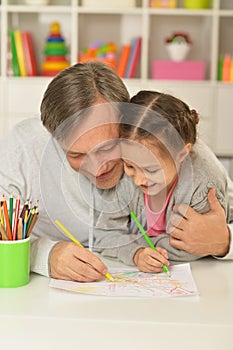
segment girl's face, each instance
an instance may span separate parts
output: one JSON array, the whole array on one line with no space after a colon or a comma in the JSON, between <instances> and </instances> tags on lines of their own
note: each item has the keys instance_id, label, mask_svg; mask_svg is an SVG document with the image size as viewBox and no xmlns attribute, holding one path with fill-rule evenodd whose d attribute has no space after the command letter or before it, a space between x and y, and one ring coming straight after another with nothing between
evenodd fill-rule
<instances>
[{"instance_id":1,"label":"girl's face","mask_svg":"<svg viewBox=\"0 0 233 350\"><path fill-rule=\"evenodd\" d=\"M124 163L124 170L127 175L132 178L135 184L140 187L143 192L150 195L156 195L165 190L168 193L177 177L177 169L175 163L170 156L160 149L158 145L154 144L149 140L127 140L122 141L121 148L122 156Z\"/></svg>"}]
</instances>

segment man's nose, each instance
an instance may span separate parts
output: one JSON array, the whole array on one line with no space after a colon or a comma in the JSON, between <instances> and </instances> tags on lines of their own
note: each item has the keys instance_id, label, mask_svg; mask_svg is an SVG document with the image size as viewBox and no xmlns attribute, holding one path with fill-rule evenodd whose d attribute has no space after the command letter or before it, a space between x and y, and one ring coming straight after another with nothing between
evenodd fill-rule
<instances>
[{"instance_id":1,"label":"man's nose","mask_svg":"<svg viewBox=\"0 0 233 350\"><path fill-rule=\"evenodd\" d=\"M95 176L98 171L98 169L108 161L105 157L97 152L89 152L85 157L81 166L84 169L90 172Z\"/></svg>"}]
</instances>

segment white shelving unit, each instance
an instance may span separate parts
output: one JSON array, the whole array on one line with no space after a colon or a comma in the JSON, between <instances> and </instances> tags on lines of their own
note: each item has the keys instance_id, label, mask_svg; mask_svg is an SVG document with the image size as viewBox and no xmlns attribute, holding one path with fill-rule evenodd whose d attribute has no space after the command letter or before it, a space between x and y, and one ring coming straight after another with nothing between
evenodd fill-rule
<instances>
[{"instance_id":1,"label":"white shelving unit","mask_svg":"<svg viewBox=\"0 0 233 350\"><path fill-rule=\"evenodd\" d=\"M140 89L155 89L171 93L183 99L190 105L198 110L201 116L200 135L214 150L218 154L229 156L233 155L233 139L232 135L233 125L233 84L229 83L217 82L218 57L223 53L233 53L233 0L212 0L209 9L198 10L184 9L182 0L178 0L178 7L174 9L149 8L149 0L135 0L136 7L112 7L113 1L109 1L109 7L100 6L101 1L96 1L97 6L83 6L91 0L51 0L47 6L31 5L25 5L22 0L2 0L0 7L0 25L1 33L0 60L1 64L0 79L0 114L1 126L0 135L5 133L7 129L20 120L35 115L39 115L39 106L44 91L51 78L41 77L26 78L18 77L8 77L6 60L7 50L7 33L9 29L29 30L32 34L37 61L39 67L43 60L43 50L51 22L56 21L60 22L63 35L69 48L69 57L71 64L77 63L78 51L93 41L114 41L119 48L136 36L142 36L142 46L140 63L135 79L124 80L132 95ZM193 43L188 59L205 61L207 66L206 79L202 81L196 81L152 80L151 75L152 61L156 59L168 59L163 40L174 31L184 31L189 33ZM30 0L35 3L39 0Z\"/></svg>"}]
</instances>

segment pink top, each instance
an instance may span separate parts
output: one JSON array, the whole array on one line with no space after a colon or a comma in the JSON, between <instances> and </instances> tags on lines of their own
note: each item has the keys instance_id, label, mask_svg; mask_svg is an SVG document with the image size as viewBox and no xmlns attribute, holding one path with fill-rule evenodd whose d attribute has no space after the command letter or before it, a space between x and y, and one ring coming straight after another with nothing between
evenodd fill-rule
<instances>
[{"instance_id":1,"label":"pink top","mask_svg":"<svg viewBox=\"0 0 233 350\"><path fill-rule=\"evenodd\" d=\"M166 218L166 210L172 194L177 183L177 179L173 185L170 191L169 192L163 207L160 212L154 212L150 209L148 201L149 197L146 193L144 196L144 199L146 208L147 228L147 232L148 236L157 236L161 234L166 233L166 223L167 225Z\"/></svg>"}]
</instances>

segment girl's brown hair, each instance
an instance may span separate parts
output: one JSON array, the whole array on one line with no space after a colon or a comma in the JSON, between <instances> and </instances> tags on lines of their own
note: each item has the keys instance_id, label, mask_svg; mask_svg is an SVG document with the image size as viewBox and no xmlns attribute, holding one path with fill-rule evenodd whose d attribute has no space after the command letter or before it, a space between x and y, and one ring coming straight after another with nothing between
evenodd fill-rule
<instances>
[{"instance_id":1,"label":"girl's brown hair","mask_svg":"<svg viewBox=\"0 0 233 350\"><path fill-rule=\"evenodd\" d=\"M130 105L133 104L133 107L128 106L122 110L121 126L120 130L122 138L140 139L158 135L158 134L173 138L175 134L168 131L168 129L175 129L178 134L176 137L180 137L184 144L190 143L193 144L196 142L197 134L196 126L200 120L198 114L194 109L190 109L188 105L179 99L171 95L154 91L143 90L130 99Z\"/></svg>"}]
</instances>

